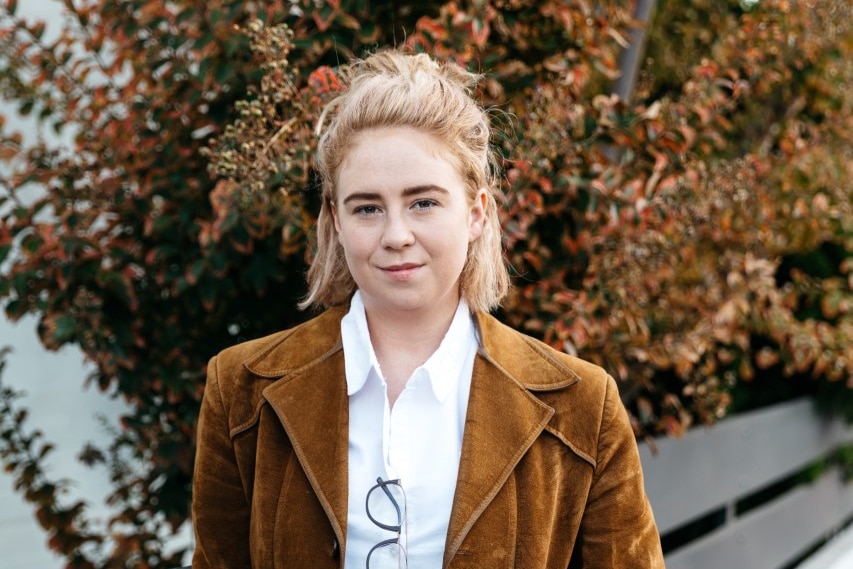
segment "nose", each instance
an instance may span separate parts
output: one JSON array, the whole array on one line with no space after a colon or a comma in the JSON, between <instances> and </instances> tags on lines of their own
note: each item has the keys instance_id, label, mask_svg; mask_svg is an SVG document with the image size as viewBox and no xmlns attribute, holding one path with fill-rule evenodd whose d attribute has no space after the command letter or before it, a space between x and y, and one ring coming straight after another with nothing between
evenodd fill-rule
<instances>
[{"instance_id":1,"label":"nose","mask_svg":"<svg viewBox=\"0 0 853 569\"><path fill-rule=\"evenodd\" d=\"M414 234L405 215L389 213L386 217L382 235L381 245L386 248L393 249L398 249L403 248L415 242Z\"/></svg>"}]
</instances>

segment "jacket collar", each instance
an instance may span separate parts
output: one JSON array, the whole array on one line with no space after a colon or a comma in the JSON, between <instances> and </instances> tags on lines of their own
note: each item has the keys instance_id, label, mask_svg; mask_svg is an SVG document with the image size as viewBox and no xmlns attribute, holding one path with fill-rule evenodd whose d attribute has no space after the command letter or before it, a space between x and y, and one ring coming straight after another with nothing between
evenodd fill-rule
<instances>
[{"instance_id":1,"label":"jacket collar","mask_svg":"<svg viewBox=\"0 0 853 569\"><path fill-rule=\"evenodd\" d=\"M562 389L579 381L579 377L534 340L521 335L488 315L476 314L481 344L474 366L454 506L451 514L445 558L445 565L456 552L471 528L508 478L518 462L549 422L555 411L532 393ZM345 544L348 474L348 406L345 367L340 334L340 321L347 309L342 307L332 309L292 330L246 359L244 367L258 377L279 379L263 390L263 396L275 412L287 432L297 456L341 544Z\"/></svg>"},{"instance_id":2,"label":"jacket collar","mask_svg":"<svg viewBox=\"0 0 853 569\"><path fill-rule=\"evenodd\" d=\"M289 437L295 453L317 497L325 511L340 544L345 545L348 475L348 403L340 329L340 321L347 310L337 306L281 335L273 342L246 359L242 365L258 378L277 379L262 391L262 395L277 415Z\"/></svg>"},{"instance_id":3,"label":"jacket collar","mask_svg":"<svg viewBox=\"0 0 853 569\"><path fill-rule=\"evenodd\" d=\"M444 562L445 567L456 553L473 525L507 480L517 464L548 424L555 411L531 392L562 389L579 382L579 376L550 354L544 346L508 327L487 314L477 314L476 318L482 344L474 366L456 492L449 527Z\"/></svg>"}]
</instances>

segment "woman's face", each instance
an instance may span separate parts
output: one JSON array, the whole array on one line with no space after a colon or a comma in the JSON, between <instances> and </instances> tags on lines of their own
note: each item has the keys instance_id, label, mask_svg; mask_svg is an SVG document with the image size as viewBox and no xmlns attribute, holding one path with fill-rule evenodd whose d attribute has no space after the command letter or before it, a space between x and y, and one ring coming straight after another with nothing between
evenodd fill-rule
<instances>
[{"instance_id":1,"label":"woman's face","mask_svg":"<svg viewBox=\"0 0 853 569\"><path fill-rule=\"evenodd\" d=\"M356 136L345 156L338 174L337 193L332 209L338 239L344 250L348 267L360 291L368 313L408 313L413 316L416 311L454 310L459 300L459 278L465 262L469 243L478 237L483 229L487 196L484 190L479 190L472 203L467 200L464 180L454 158L445 144L435 136L412 128L383 127L365 131Z\"/></svg>"}]
</instances>

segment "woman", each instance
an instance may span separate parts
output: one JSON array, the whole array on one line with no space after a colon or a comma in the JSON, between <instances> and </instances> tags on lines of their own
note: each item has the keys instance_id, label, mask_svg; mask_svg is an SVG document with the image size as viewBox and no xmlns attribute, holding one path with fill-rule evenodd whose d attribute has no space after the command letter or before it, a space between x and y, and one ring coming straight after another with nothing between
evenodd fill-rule
<instances>
[{"instance_id":1,"label":"woman","mask_svg":"<svg viewBox=\"0 0 853 569\"><path fill-rule=\"evenodd\" d=\"M318 148L317 167L323 180L317 254L309 273L309 294L304 304L328 308L321 315L293 329L227 349L211 360L199 424L193 507L197 543L193 568L347 567L472 568L663 567L659 538L646 496L635 441L613 380L600 368L554 350L503 325L487 314L508 291L508 275L502 260L487 116L470 95L478 78L451 64L440 65L426 56L386 50L352 66L349 89L326 110L330 116Z\"/></svg>"}]
</instances>

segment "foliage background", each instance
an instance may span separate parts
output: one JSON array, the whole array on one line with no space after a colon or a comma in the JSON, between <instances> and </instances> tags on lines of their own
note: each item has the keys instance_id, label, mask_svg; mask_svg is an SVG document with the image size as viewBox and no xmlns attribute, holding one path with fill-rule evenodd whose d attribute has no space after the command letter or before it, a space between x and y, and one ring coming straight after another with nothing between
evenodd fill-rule
<instances>
[{"instance_id":1,"label":"foliage background","mask_svg":"<svg viewBox=\"0 0 853 569\"><path fill-rule=\"evenodd\" d=\"M853 417L851 339L853 121L847 93L853 72L850 2L660 0L650 26L647 55L636 91L628 102L609 95L634 26L632 1L483 0L406 3L379 0L166 2L137 0L62 2L68 23L58 39L45 41L43 24L17 18L15 1L5 0L0 10L0 94L45 126L72 136L72 148L28 145L0 119L0 158L7 166L0 178L0 296L9 319L35 313L45 347L78 346L96 367L89 381L132 406L106 447L86 446L80 459L109 469L114 483L110 500L113 516L104 527L87 518L85 503L64 503L63 483L48 476L43 463L51 447L28 424L10 389L0 391L0 456L49 535L49 545L75 567L165 567L179 565L181 552L166 551L162 537L187 519L195 421L208 357L223 347L291 325L311 315L298 311L317 200L311 169L314 123L326 97L342 87L339 65L378 46L407 44L487 73L478 96L496 110L506 197L502 212L515 288L499 317L559 348L600 363L618 377L638 435L679 434L692 424L714 422L727 412L811 392L837 411ZM33 186L44 191L34 202L24 197Z\"/></svg>"}]
</instances>

